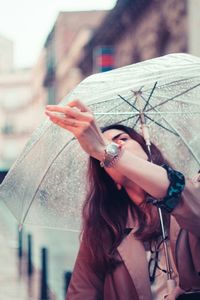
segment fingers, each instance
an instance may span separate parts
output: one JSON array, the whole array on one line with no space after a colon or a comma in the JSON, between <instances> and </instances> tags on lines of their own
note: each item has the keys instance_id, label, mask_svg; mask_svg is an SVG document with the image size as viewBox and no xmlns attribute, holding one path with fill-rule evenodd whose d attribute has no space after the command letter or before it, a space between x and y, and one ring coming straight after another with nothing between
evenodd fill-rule
<instances>
[{"instance_id":1,"label":"fingers","mask_svg":"<svg viewBox=\"0 0 200 300\"><path fill-rule=\"evenodd\" d=\"M52 122L60 127L61 127L69 131L73 134L78 138L79 138L87 127L87 123L86 122L82 122L74 119L66 118L61 118L52 114L53 113L46 113L49 118Z\"/></svg>"},{"instance_id":2,"label":"fingers","mask_svg":"<svg viewBox=\"0 0 200 300\"><path fill-rule=\"evenodd\" d=\"M89 108L82 102L79 100L75 100L71 101L69 104L68 102L68 106L72 107L76 107L77 108L82 112L91 112Z\"/></svg>"},{"instance_id":3,"label":"fingers","mask_svg":"<svg viewBox=\"0 0 200 300\"><path fill-rule=\"evenodd\" d=\"M47 110L52 111L63 113L67 113L67 109L71 108L72 109L77 110L75 111L87 112L91 112L89 108L79 100L75 100L73 101L72 101L65 106L52 105L48 105L46 106Z\"/></svg>"},{"instance_id":4,"label":"fingers","mask_svg":"<svg viewBox=\"0 0 200 300\"><path fill-rule=\"evenodd\" d=\"M44 112L49 116L56 116L60 118L61 119L72 118L81 121L85 121L91 123L94 119L93 115L91 113L87 112L81 112L77 109L69 107L65 107L64 109L60 107L56 107L54 110L54 108L50 110L48 109Z\"/></svg>"},{"instance_id":5,"label":"fingers","mask_svg":"<svg viewBox=\"0 0 200 300\"><path fill-rule=\"evenodd\" d=\"M45 112L52 122L66 129L71 131L77 137L81 136L86 130L90 129L90 132L93 132L93 134L101 139L102 139L102 134L97 124L96 123L93 115L87 107L83 103L78 100L75 100L71 102L67 106L63 107L55 105L49 105L47 106L47 110Z\"/></svg>"},{"instance_id":6,"label":"fingers","mask_svg":"<svg viewBox=\"0 0 200 300\"><path fill-rule=\"evenodd\" d=\"M62 128L67 130L71 132L71 133L75 135L75 133L74 130L75 132L74 127L70 126L67 126L65 123L64 125L62 121L55 120L57 121L51 120L52 122L60 127L62 127Z\"/></svg>"},{"instance_id":7,"label":"fingers","mask_svg":"<svg viewBox=\"0 0 200 300\"><path fill-rule=\"evenodd\" d=\"M46 108L47 111L56 112L66 114L66 107L62 107L57 105L47 105Z\"/></svg>"},{"instance_id":8,"label":"fingers","mask_svg":"<svg viewBox=\"0 0 200 300\"><path fill-rule=\"evenodd\" d=\"M74 118L78 120L86 121L91 123L92 122L94 118L92 114L89 112L82 112L79 110L72 107L71 109L71 107L67 107L66 110L66 115L70 117Z\"/></svg>"},{"instance_id":9,"label":"fingers","mask_svg":"<svg viewBox=\"0 0 200 300\"><path fill-rule=\"evenodd\" d=\"M66 126L76 127L83 126L84 124L84 123L80 121L73 118L59 116L54 113L50 112L46 111L48 112L45 112L47 116L51 119L51 121L58 125L62 124L63 126L67 125Z\"/></svg>"}]
</instances>

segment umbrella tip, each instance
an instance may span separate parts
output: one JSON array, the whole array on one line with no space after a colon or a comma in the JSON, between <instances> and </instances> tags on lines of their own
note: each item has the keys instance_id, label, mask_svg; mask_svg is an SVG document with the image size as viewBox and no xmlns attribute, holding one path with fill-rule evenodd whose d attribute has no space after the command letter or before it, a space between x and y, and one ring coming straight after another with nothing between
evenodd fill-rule
<instances>
[{"instance_id":1,"label":"umbrella tip","mask_svg":"<svg viewBox=\"0 0 200 300\"><path fill-rule=\"evenodd\" d=\"M18 229L20 233L21 232L23 227L23 224L21 223L18 225Z\"/></svg>"}]
</instances>

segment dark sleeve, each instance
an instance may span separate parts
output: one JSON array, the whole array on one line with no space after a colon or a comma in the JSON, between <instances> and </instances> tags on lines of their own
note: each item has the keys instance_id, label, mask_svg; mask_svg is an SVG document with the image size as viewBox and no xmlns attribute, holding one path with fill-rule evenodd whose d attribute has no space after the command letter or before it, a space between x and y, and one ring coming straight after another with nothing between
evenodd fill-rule
<instances>
[{"instance_id":1,"label":"dark sleeve","mask_svg":"<svg viewBox=\"0 0 200 300\"><path fill-rule=\"evenodd\" d=\"M200 237L200 181L194 182L187 180L185 181L184 175L177 171L166 165L163 165L167 172L170 183L166 196L161 200L157 201L157 205L162 209L170 213L174 216L180 227L185 229L193 234L197 237Z\"/></svg>"},{"instance_id":2,"label":"dark sleeve","mask_svg":"<svg viewBox=\"0 0 200 300\"><path fill-rule=\"evenodd\" d=\"M68 289L67 293L66 300L102 300L103 298L103 280L92 270L91 261L88 251L87 247L85 245L84 241L82 241L80 247L72 275Z\"/></svg>"},{"instance_id":3,"label":"dark sleeve","mask_svg":"<svg viewBox=\"0 0 200 300\"><path fill-rule=\"evenodd\" d=\"M166 194L164 198L159 200L150 198L148 201L151 202L158 207L165 211L169 213L173 213L172 212L179 203L181 200L181 196L183 189L184 191L185 183L185 179L183 174L177 171L165 164L161 166L166 170L169 181L169 186Z\"/></svg>"}]
</instances>

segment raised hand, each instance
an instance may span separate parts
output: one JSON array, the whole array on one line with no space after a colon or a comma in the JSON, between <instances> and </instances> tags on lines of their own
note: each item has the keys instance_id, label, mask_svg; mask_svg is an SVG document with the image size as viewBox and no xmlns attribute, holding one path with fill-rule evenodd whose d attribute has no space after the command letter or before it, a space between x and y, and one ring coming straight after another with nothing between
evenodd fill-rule
<instances>
[{"instance_id":1,"label":"raised hand","mask_svg":"<svg viewBox=\"0 0 200 300\"><path fill-rule=\"evenodd\" d=\"M106 141L101 132L96 122L93 114L89 108L79 100L74 100L64 107L59 106L55 105L47 105L45 113L53 123L69 131L74 134L74 135L78 140L81 146L84 150L86 152L91 156L99 160L102 160L104 156L104 150Z\"/></svg>"}]
</instances>

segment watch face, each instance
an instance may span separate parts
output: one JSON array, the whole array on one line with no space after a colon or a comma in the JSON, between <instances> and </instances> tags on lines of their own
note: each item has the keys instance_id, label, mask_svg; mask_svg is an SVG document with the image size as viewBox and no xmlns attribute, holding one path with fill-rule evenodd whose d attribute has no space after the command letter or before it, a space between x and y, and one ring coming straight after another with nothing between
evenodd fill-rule
<instances>
[{"instance_id":1,"label":"watch face","mask_svg":"<svg viewBox=\"0 0 200 300\"><path fill-rule=\"evenodd\" d=\"M109 144L106 148L106 153L109 155L114 156L118 155L119 151L119 146L117 144L113 143Z\"/></svg>"}]
</instances>

